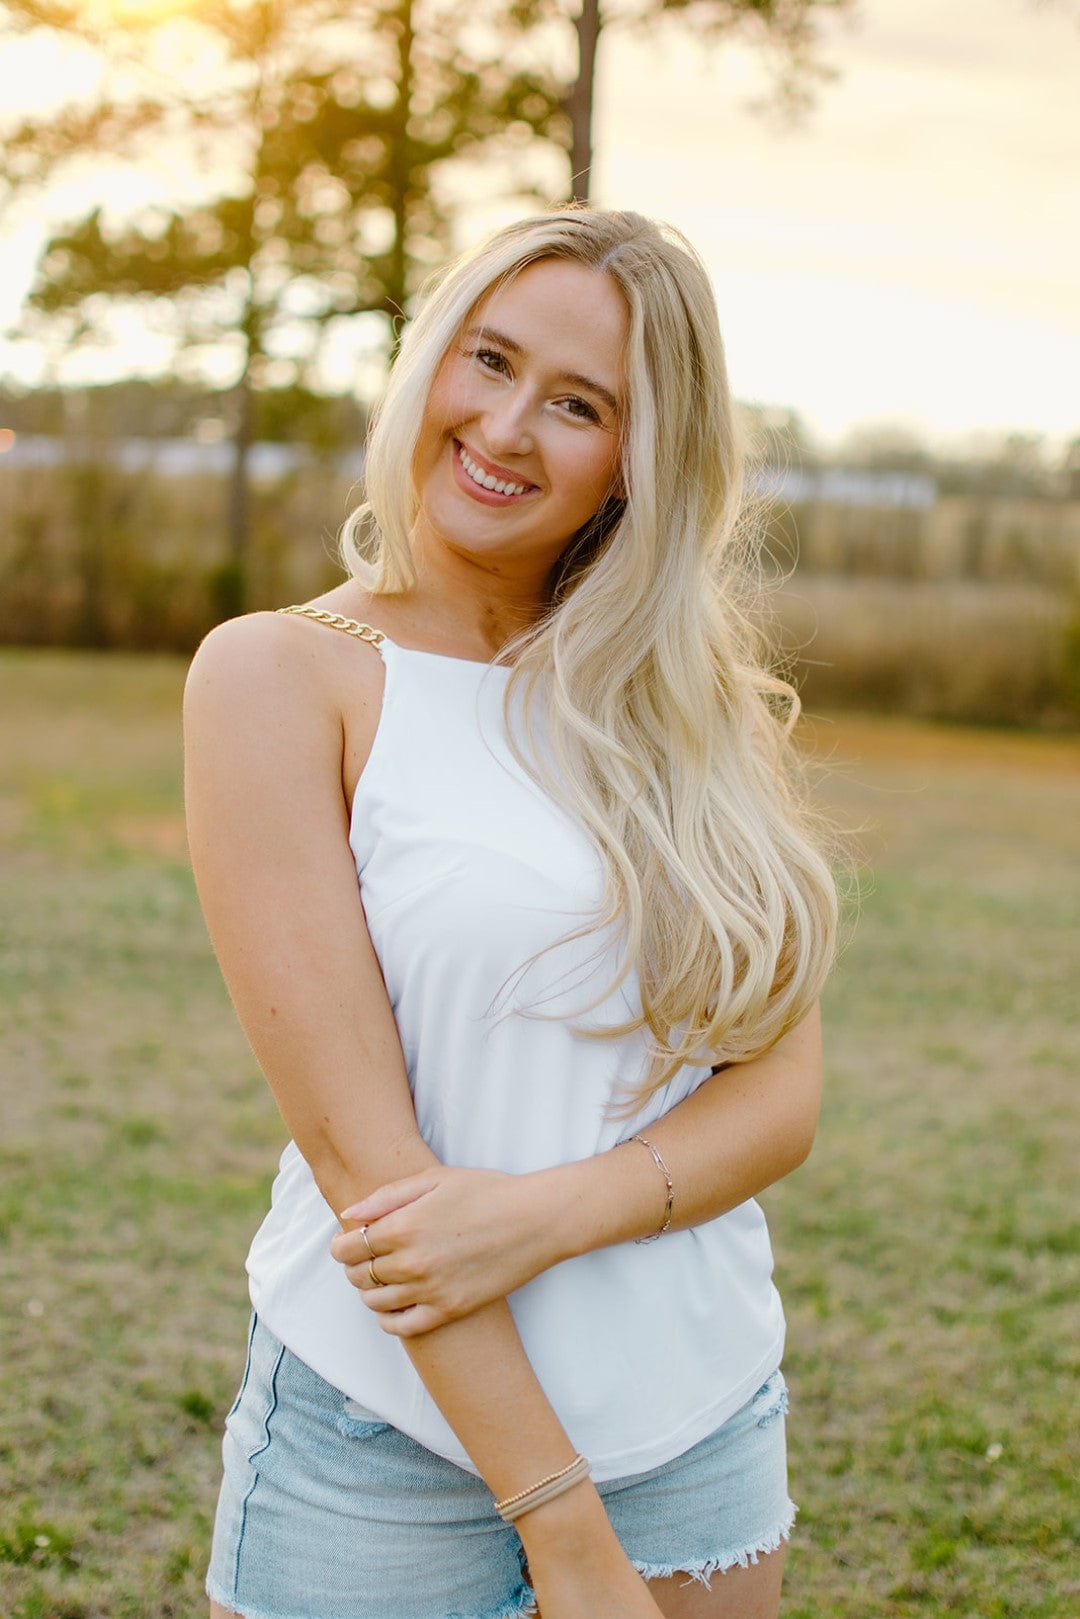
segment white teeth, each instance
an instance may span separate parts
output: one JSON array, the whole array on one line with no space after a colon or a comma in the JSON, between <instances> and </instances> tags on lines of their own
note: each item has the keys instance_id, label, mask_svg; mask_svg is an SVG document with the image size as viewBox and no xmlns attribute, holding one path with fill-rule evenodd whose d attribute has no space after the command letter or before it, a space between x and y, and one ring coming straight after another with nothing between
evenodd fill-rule
<instances>
[{"instance_id":1,"label":"white teeth","mask_svg":"<svg viewBox=\"0 0 1080 1619\"><path fill-rule=\"evenodd\" d=\"M501 494L514 495L523 494L527 486L510 483L485 473L471 458L463 446L459 446L459 458L464 468L475 483L484 488Z\"/></svg>"}]
</instances>

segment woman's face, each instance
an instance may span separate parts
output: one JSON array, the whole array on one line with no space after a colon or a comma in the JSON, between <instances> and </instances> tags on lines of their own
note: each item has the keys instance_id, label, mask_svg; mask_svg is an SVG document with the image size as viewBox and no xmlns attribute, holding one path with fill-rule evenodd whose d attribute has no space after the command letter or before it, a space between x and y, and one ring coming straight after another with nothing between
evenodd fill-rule
<instances>
[{"instance_id":1,"label":"woman's face","mask_svg":"<svg viewBox=\"0 0 1080 1619\"><path fill-rule=\"evenodd\" d=\"M621 291L609 276L568 260L551 259L529 265L478 303L442 362L431 388L414 457L414 476L421 509L414 544L439 543L475 561L486 560L498 570L547 576L572 536L619 486L620 443L626 414L624 356L629 330L629 312Z\"/></svg>"}]
</instances>

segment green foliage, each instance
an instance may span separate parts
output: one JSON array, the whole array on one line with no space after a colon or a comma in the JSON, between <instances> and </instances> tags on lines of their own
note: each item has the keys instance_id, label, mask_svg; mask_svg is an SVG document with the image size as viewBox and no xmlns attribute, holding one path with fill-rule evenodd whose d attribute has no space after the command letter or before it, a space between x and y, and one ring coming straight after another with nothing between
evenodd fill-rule
<instances>
[{"instance_id":1,"label":"green foliage","mask_svg":"<svg viewBox=\"0 0 1080 1619\"><path fill-rule=\"evenodd\" d=\"M37 25L90 46L111 70L96 102L65 106L7 130L0 180L11 198L47 183L76 160L144 161L148 153L165 153L207 181L205 199L174 210L160 207L119 223L92 204L49 241L31 295L32 313L61 326L67 341L98 332L112 300L167 301L178 338L198 346L235 338L237 376L264 382L275 363L297 377L318 360L318 332L335 320L374 310L393 319L403 313L418 279L447 255L452 220L441 173L459 157L511 156L517 195L539 194L527 175L529 150L540 137L557 150L571 138L565 109L575 102L575 139L591 139L594 50L585 50L583 29L597 35L608 21L648 28L674 16L707 39L740 32L761 43L777 66L781 100L798 99L819 67L815 53L817 16L852 0L654 0L610 11L584 0L577 18L580 57L577 83L561 81L535 50L521 48L536 24L567 17L551 0L495 0L484 7L482 26L468 0L372 0L360 7L337 0L270 0L262 5L226 0L175 19L118 24L90 0L71 5L22 4L11 8L13 28Z\"/></svg>"},{"instance_id":2,"label":"green foliage","mask_svg":"<svg viewBox=\"0 0 1080 1619\"><path fill-rule=\"evenodd\" d=\"M234 558L220 563L210 571L207 582L213 620L219 623L243 613L246 595L244 571Z\"/></svg>"},{"instance_id":3,"label":"green foliage","mask_svg":"<svg viewBox=\"0 0 1080 1619\"><path fill-rule=\"evenodd\" d=\"M578 0L574 23L577 40L578 70L576 80L567 87L566 108L571 127L570 155L573 195L580 200L589 199L593 149L594 72L601 35L609 24L649 31L670 20L693 29L704 45L735 35L748 39L763 50L773 71L772 105L789 117L803 110L811 99L814 81L831 76L817 53L817 21L822 11L849 9L854 0L629 0L609 0ZM547 0L546 11L560 17L564 14L557 0Z\"/></svg>"},{"instance_id":4,"label":"green foliage","mask_svg":"<svg viewBox=\"0 0 1080 1619\"><path fill-rule=\"evenodd\" d=\"M29 1517L20 1517L8 1531L0 1530L0 1562L38 1566L54 1563L69 1567L74 1566L71 1556L73 1536L52 1523Z\"/></svg>"},{"instance_id":5,"label":"green foliage","mask_svg":"<svg viewBox=\"0 0 1080 1619\"><path fill-rule=\"evenodd\" d=\"M180 1409L198 1423L208 1424L214 1421L217 1413L214 1401L200 1390L187 1390L177 1402Z\"/></svg>"},{"instance_id":6,"label":"green foliage","mask_svg":"<svg viewBox=\"0 0 1080 1619\"><path fill-rule=\"evenodd\" d=\"M238 390L229 417L236 458L226 506L231 555L214 596L227 609L249 604L250 493L248 468L254 425L251 391L307 383L317 376L329 335L365 313L383 316L388 344L420 281L448 255L454 218L447 179L461 159L485 160L488 192L547 199L561 190L565 148L583 185L590 167L595 45L609 13L584 0L574 20L579 45L576 79L568 84L542 57L530 35L538 23L570 22L557 0L490 0L479 16L473 0L264 0L220 0L177 17L119 20L92 0L66 5L26 0L7 8L8 32L42 27L95 51L104 67L99 96L8 127L0 161L0 204L38 195L44 185L90 160L135 164L154 156L203 180L204 196L117 220L87 195L87 206L55 233L43 252L24 317L23 335L62 346L106 337L117 306L137 306L198 367L229 365ZM816 69L814 18L847 0L647 0L633 8L611 7L610 20L651 27L667 14L684 19L707 37L742 31L761 42L779 65L778 92L790 104Z\"/></svg>"},{"instance_id":7,"label":"green foliage","mask_svg":"<svg viewBox=\"0 0 1080 1619\"><path fill-rule=\"evenodd\" d=\"M453 214L444 174L460 158L505 157L513 180L491 188L528 195L530 150L540 141L555 155L564 132L558 83L515 48L531 12L498 0L486 6L482 31L465 0L432 0L419 19L417 0L265 0L219 0L184 16L126 28L92 0L57 11L18 7L16 16L92 47L103 65L100 94L90 105L67 105L7 130L0 162L0 201L36 196L42 186L93 158L110 164L165 160L203 181L203 198L116 220L92 201L45 246L23 321L23 335L71 345L106 337L117 306L136 306L201 367L231 365L237 391L230 417L235 460L226 507L231 556L215 594L230 609L247 605L251 497L247 467L254 426L253 390L306 383L317 377L328 334L365 313L384 317L387 343L419 280L448 255Z\"/></svg>"},{"instance_id":8,"label":"green foliage","mask_svg":"<svg viewBox=\"0 0 1080 1619\"><path fill-rule=\"evenodd\" d=\"M855 0L638 0L629 14L635 26L650 27L667 18L683 21L707 41L740 33L768 52L781 106L792 112L807 103L814 80L828 76L828 71L817 55L819 40L818 24L823 14L850 10ZM621 7L611 5L613 16L621 18Z\"/></svg>"},{"instance_id":9,"label":"green foliage","mask_svg":"<svg viewBox=\"0 0 1080 1619\"><path fill-rule=\"evenodd\" d=\"M517 60L513 47L522 26L499 4L485 9L485 44L477 45L474 9L456 0L436 0L421 29L413 20L413 0L378 0L360 8L335 0L303 0L253 7L240 0L223 0L188 17L165 63L150 47L171 25L132 32L96 21L101 11L89 3L51 26L91 43L103 59L155 86L134 101L124 89L87 108L66 107L9 131L0 176L13 194L42 184L87 155L136 163L152 152L168 153L206 181L206 199L178 210L154 209L120 223L93 206L48 243L31 296L32 310L53 321L64 315L67 338L98 332L111 300L167 301L179 338L197 347L237 341L237 375L265 381L272 362L297 377L318 360L318 335L331 321L373 311L393 317L402 312L419 276L447 254L452 213L440 185L441 168L464 154L474 158L495 147L519 150L538 135L558 141L560 88L550 76Z\"/></svg>"}]
</instances>

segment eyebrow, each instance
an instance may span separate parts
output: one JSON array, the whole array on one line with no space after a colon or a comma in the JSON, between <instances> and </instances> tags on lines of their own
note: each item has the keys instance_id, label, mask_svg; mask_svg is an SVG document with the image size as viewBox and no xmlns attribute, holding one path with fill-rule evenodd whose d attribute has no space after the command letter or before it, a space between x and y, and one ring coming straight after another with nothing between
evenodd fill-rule
<instances>
[{"instance_id":1,"label":"eyebrow","mask_svg":"<svg viewBox=\"0 0 1080 1619\"><path fill-rule=\"evenodd\" d=\"M615 414L619 414L620 408L617 398L602 384L584 374L576 372L561 372L558 381L572 384L593 393ZM525 353L523 346L508 335L486 325L469 328L465 333L465 337L487 338L514 355L521 355Z\"/></svg>"}]
</instances>

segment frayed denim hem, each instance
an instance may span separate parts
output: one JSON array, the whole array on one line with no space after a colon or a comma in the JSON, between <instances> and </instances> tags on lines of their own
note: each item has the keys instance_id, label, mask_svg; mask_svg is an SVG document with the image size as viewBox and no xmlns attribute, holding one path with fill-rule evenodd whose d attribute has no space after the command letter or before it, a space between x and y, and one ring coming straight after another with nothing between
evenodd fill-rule
<instances>
[{"instance_id":1,"label":"frayed denim hem","mask_svg":"<svg viewBox=\"0 0 1080 1619\"><path fill-rule=\"evenodd\" d=\"M481 1614L448 1614L445 1619L526 1619L537 1613L534 1592L524 1584L507 1603ZM236 1599L223 1593L208 1579L205 1585L206 1593L209 1598L231 1612L240 1615L240 1619L287 1619L284 1615L270 1613L257 1608L236 1605Z\"/></svg>"},{"instance_id":2,"label":"frayed denim hem","mask_svg":"<svg viewBox=\"0 0 1080 1619\"><path fill-rule=\"evenodd\" d=\"M227 1594L219 1588L208 1578L205 1582L206 1595L211 1601L219 1604L229 1612L239 1614L242 1619L282 1619L282 1615L273 1615L261 1610L237 1605L235 1598Z\"/></svg>"},{"instance_id":3,"label":"frayed denim hem","mask_svg":"<svg viewBox=\"0 0 1080 1619\"><path fill-rule=\"evenodd\" d=\"M667 1565L648 1563L633 1560L633 1565L646 1580L671 1578L682 1575L687 1585L696 1582L711 1590L711 1576L717 1573L723 1574L735 1567L746 1568L757 1563L760 1557L776 1552L790 1536L798 1509L793 1502L788 1502L788 1510L781 1524L773 1533L762 1537L749 1548L726 1549L715 1556L689 1564Z\"/></svg>"}]
</instances>

